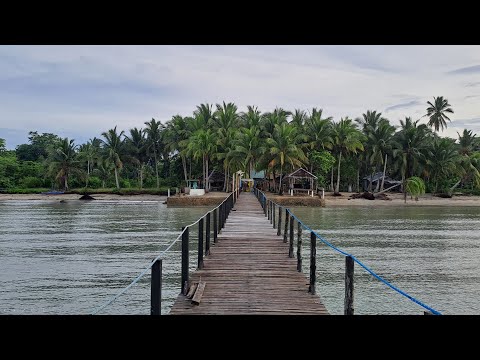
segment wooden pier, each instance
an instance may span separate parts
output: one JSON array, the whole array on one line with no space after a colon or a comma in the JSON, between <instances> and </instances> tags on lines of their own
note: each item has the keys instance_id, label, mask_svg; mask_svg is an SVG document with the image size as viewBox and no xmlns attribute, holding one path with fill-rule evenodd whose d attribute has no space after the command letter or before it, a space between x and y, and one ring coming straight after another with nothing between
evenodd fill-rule
<instances>
[{"instance_id":1,"label":"wooden pier","mask_svg":"<svg viewBox=\"0 0 480 360\"><path fill-rule=\"evenodd\" d=\"M189 277L189 284L200 283L197 299L193 299L183 294L179 295L170 311L170 315L195 314L293 314L324 315L328 313L319 296L309 293L309 281L304 273L297 271L298 261L292 256L293 236L292 230L290 244L284 241L284 237L278 235L278 230L271 225L275 223L275 210L268 210L268 216L253 193L243 193L238 198L215 243L210 245L209 254L202 259L202 266ZM304 271L308 274L308 266Z\"/></svg>"}]
</instances>

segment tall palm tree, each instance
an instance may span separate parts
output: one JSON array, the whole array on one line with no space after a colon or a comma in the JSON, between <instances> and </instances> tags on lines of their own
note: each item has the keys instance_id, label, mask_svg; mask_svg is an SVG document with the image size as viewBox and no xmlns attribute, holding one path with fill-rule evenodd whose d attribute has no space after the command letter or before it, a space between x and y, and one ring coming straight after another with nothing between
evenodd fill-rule
<instances>
[{"instance_id":1,"label":"tall palm tree","mask_svg":"<svg viewBox=\"0 0 480 360\"><path fill-rule=\"evenodd\" d=\"M333 140L333 148L338 157L337 184L336 182L335 194L339 194L340 178L340 170L342 155L345 156L351 153L355 153L359 150L363 151L362 134L358 130L352 120L347 117L344 117L337 123L333 123L333 130L332 134Z\"/></svg>"},{"instance_id":2,"label":"tall palm tree","mask_svg":"<svg viewBox=\"0 0 480 360\"><path fill-rule=\"evenodd\" d=\"M461 135L457 131L460 148L459 152L463 155L470 155L473 151L475 146L476 138L476 134L473 134L471 130L464 129L462 135Z\"/></svg>"},{"instance_id":3,"label":"tall palm tree","mask_svg":"<svg viewBox=\"0 0 480 360\"><path fill-rule=\"evenodd\" d=\"M203 130L205 129L200 129L195 132L189 139L188 150L196 159L202 159L203 169L203 175L202 173L204 188L207 193L209 189L208 178L208 166L210 157L216 150L216 146L215 135L211 129Z\"/></svg>"},{"instance_id":4,"label":"tall palm tree","mask_svg":"<svg viewBox=\"0 0 480 360\"><path fill-rule=\"evenodd\" d=\"M50 156L49 163L50 161L50 171L55 173L55 179L63 182L65 192L69 190L68 181L71 174L76 174L82 176L83 172L81 169L81 164L77 157L76 149L77 147L74 143L74 139L70 140L67 138L63 138L60 142L59 146L53 150Z\"/></svg>"},{"instance_id":5,"label":"tall palm tree","mask_svg":"<svg viewBox=\"0 0 480 360\"><path fill-rule=\"evenodd\" d=\"M242 165L242 169L245 173L246 178L250 178L252 170L254 170L255 164L259 154L260 140L260 129L254 127L250 128L241 128L239 132L237 132L234 141L234 147L229 154L229 158L237 160Z\"/></svg>"},{"instance_id":6,"label":"tall palm tree","mask_svg":"<svg viewBox=\"0 0 480 360\"><path fill-rule=\"evenodd\" d=\"M376 129L377 128L379 123L382 119L382 114L375 111L367 110L367 112L362 114L362 118L356 118L355 121L356 122L361 126L361 130L365 133L368 132L368 128Z\"/></svg>"},{"instance_id":7,"label":"tall palm tree","mask_svg":"<svg viewBox=\"0 0 480 360\"><path fill-rule=\"evenodd\" d=\"M276 123L272 138L268 138L266 142L269 148L268 154L270 157L270 164L273 166L279 166L280 169L279 194L283 195L283 189L282 185L283 177L283 172L286 165L289 165L292 170L296 166L300 167L309 162L300 146L298 145L301 140L302 135L298 135L297 129L293 126L287 123L281 123L280 125Z\"/></svg>"},{"instance_id":8,"label":"tall palm tree","mask_svg":"<svg viewBox=\"0 0 480 360\"><path fill-rule=\"evenodd\" d=\"M97 160L99 155L100 149L101 140L95 137L89 140L86 144L82 144L79 148L79 156L84 159L87 163L87 168L86 185L84 186L88 187L88 184L91 171L92 172L95 161Z\"/></svg>"},{"instance_id":9,"label":"tall palm tree","mask_svg":"<svg viewBox=\"0 0 480 360\"><path fill-rule=\"evenodd\" d=\"M451 121L449 117L444 113L454 113L448 102L448 100L443 98L443 95L438 97L434 97L434 101L433 105L429 100L427 103L429 106L427 109L427 115L423 115L429 117L428 126L433 127L437 132L441 128L442 130L447 127L446 120Z\"/></svg>"},{"instance_id":10,"label":"tall palm tree","mask_svg":"<svg viewBox=\"0 0 480 360\"><path fill-rule=\"evenodd\" d=\"M153 118L150 122L145 122L146 128L144 130L147 136L146 144L146 148L151 154L153 151L154 158L157 189L160 187L159 177L158 170L158 154L162 151L160 150L161 144L161 133L164 126Z\"/></svg>"},{"instance_id":11,"label":"tall palm tree","mask_svg":"<svg viewBox=\"0 0 480 360\"><path fill-rule=\"evenodd\" d=\"M121 188L120 187L118 175L122 168L123 164L121 158L123 150L123 142L122 137L124 133L123 129L118 135L117 132L117 126L114 128L102 133L102 136L106 139L103 140L104 146L108 153L107 157L110 162L114 164L114 169L116 185L117 189Z\"/></svg>"},{"instance_id":12,"label":"tall palm tree","mask_svg":"<svg viewBox=\"0 0 480 360\"><path fill-rule=\"evenodd\" d=\"M248 128L253 128L251 127L259 128L260 126L261 121L262 117L261 113L256 106L252 106L248 105L247 108L248 112L242 112L239 116L242 122L243 127Z\"/></svg>"},{"instance_id":13,"label":"tall palm tree","mask_svg":"<svg viewBox=\"0 0 480 360\"><path fill-rule=\"evenodd\" d=\"M103 158L103 157L98 160L98 161L96 169L94 171L102 181L102 188L105 188L106 182L115 168L115 165L107 158Z\"/></svg>"},{"instance_id":14,"label":"tall palm tree","mask_svg":"<svg viewBox=\"0 0 480 360\"><path fill-rule=\"evenodd\" d=\"M130 129L130 136L125 136L127 149L130 156L131 161L137 166L139 185L140 189L144 188L143 187L143 176L144 172L145 164L147 160L146 147L147 146L146 142L145 133L144 129L133 127L135 128Z\"/></svg>"},{"instance_id":15,"label":"tall palm tree","mask_svg":"<svg viewBox=\"0 0 480 360\"><path fill-rule=\"evenodd\" d=\"M5 139L0 138L0 152L6 151L5 150Z\"/></svg>"},{"instance_id":16,"label":"tall palm tree","mask_svg":"<svg viewBox=\"0 0 480 360\"><path fill-rule=\"evenodd\" d=\"M304 110L296 109L292 115L292 119L291 124L295 126L299 129L299 132L301 130L308 116Z\"/></svg>"},{"instance_id":17,"label":"tall palm tree","mask_svg":"<svg viewBox=\"0 0 480 360\"><path fill-rule=\"evenodd\" d=\"M455 140L447 138L442 138L438 137L433 140L432 146L428 148L427 157L427 161L434 184L434 192L436 193L438 189L438 183L440 179L453 175L463 175L464 170L460 165L460 160L459 155L455 147Z\"/></svg>"},{"instance_id":18,"label":"tall palm tree","mask_svg":"<svg viewBox=\"0 0 480 360\"><path fill-rule=\"evenodd\" d=\"M165 134L165 145L168 150L172 152L178 152L181 158L184 177L186 183L188 179L187 167L186 154L186 149L188 142L189 135L187 119L179 115L175 115L166 125Z\"/></svg>"},{"instance_id":19,"label":"tall palm tree","mask_svg":"<svg viewBox=\"0 0 480 360\"><path fill-rule=\"evenodd\" d=\"M404 196L406 199L405 180L415 175L414 170L420 160L425 156L426 148L428 144L428 139L432 137L432 133L425 124L418 125L419 120L413 121L410 117L406 117L404 121L400 120L401 129L394 135L393 156L397 158L402 178L404 192Z\"/></svg>"},{"instance_id":20,"label":"tall palm tree","mask_svg":"<svg viewBox=\"0 0 480 360\"><path fill-rule=\"evenodd\" d=\"M378 123L377 129L372 129L372 131L367 131L367 144L371 145L370 158L370 162L376 166L376 164L383 165L383 174L381 183L379 191L383 191L388 155L392 150L393 141L393 136L395 132L395 126L390 125L389 121L385 119L381 119ZM378 185L377 188L378 191Z\"/></svg>"}]
</instances>

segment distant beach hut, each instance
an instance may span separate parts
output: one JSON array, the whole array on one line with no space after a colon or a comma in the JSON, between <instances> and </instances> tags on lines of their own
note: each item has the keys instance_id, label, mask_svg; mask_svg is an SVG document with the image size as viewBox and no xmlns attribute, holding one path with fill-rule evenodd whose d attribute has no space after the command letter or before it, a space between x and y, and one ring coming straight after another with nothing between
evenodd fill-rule
<instances>
[{"instance_id":1,"label":"distant beach hut","mask_svg":"<svg viewBox=\"0 0 480 360\"><path fill-rule=\"evenodd\" d=\"M317 190L317 177L305 169L300 168L285 177L285 180L288 181L289 187L289 193L292 197L295 194L306 194L313 197Z\"/></svg>"}]
</instances>

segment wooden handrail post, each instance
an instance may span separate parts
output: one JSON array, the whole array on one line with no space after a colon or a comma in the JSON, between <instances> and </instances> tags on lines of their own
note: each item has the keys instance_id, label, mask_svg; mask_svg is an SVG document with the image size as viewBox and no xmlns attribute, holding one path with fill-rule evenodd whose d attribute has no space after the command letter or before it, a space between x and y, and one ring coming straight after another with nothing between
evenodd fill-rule
<instances>
[{"instance_id":1,"label":"wooden handrail post","mask_svg":"<svg viewBox=\"0 0 480 360\"><path fill-rule=\"evenodd\" d=\"M293 246L294 240L294 218L292 215L290 218L290 226L289 247L289 258L293 258L294 256Z\"/></svg>"},{"instance_id":2,"label":"wooden handrail post","mask_svg":"<svg viewBox=\"0 0 480 360\"><path fill-rule=\"evenodd\" d=\"M203 218L199 221L198 226L198 258L197 265L198 269L202 269L203 267L203 259L204 251L203 247L204 239L204 218Z\"/></svg>"},{"instance_id":3,"label":"wooden handrail post","mask_svg":"<svg viewBox=\"0 0 480 360\"><path fill-rule=\"evenodd\" d=\"M315 285L316 281L316 235L315 235L312 230L311 234L310 249L310 279L309 292L313 295L317 294L316 293Z\"/></svg>"},{"instance_id":4,"label":"wooden handrail post","mask_svg":"<svg viewBox=\"0 0 480 360\"><path fill-rule=\"evenodd\" d=\"M344 315L354 315L354 259L350 256L345 256L345 292L344 311Z\"/></svg>"},{"instance_id":5,"label":"wooden handrail post","mask_svg":"<svg viewBox=\"0 0 480 360\"><path fill-rule=\"evenodd\" d=\"M284 235L284 243L287 243L287 237L289 218L289 214L288 209L285 209L285 218Z\"/></svg>"},{"instance_id":6,"label":"wooden handrail post","mask_svg":"<svg viewBox=\"0 0 480 360\"><path fill-rule=\"evenodd\" d=\"M282 217L282 208L283 207L279 206L278 215L278 223L277 236L280 236L281 234Z\"/></svg>"},{"instance_id":7,"label":"wooden handrail post","mask_svg":"<svg viewBox=\"0 0 480 360\"><path fill-rule=\"evenodd\" d=\"M162 277L162 259L157 259L152 266L151 271L151 315L161 315L161 299Z\"/></svg>"},{"instance_id":8,"label":"wooden handrail post","mask_svg":"<svg viewBox=\"0 0 480 360\"><path fill-rule=\"evenodd\" d=\"M205 256L208 256L210 252L210 231L211 213L209 212L206 217L206 221L205 240L206 244L205 245Z\"/></svg>"},{"instance_id":9,"label":"wooden handrail post","mask_svg":"<svg viewBox=\"0 0 480 360\"><path fill-rule=\"evenodd\" d=\"M218 226L218 213L217 208L215 208L213 214L213 229L214 231L213 236L214 236L213 240L214 244L217 242Z\"/></svg>"},{"instance_id":10,"label":"wooden handrail post","mask_svg":"<svg viewBox=\"0 0 480 360\"><path fill-rule=\"evenodd\" d=\"M273 227L275 230L276 220L276 215L275 217L276 213L276 206L274 202L273 205L272 212L272 216L273 222L272 220Z\"/></svg>"},{"instance_id":11,"label":"wooden handrail post","mask_svg":"<svg viewBox=\"0 0 480 360\"><path fill-rule=\"evenodd\" d=\"M270 220L271 214L270 216L271 212L271 202L269 199L267 202L267 219Z\"/></svg>"},{"instance_id":12,"label":"wooden handrail post","mask_svg":"<svg viewBox=\"0 0 480 360\"><path fill-rule=\"evenodd\" d=\"M189 274L189 227L182 227L183 234L182 235L182 248L181 271L181 292L185 295L188 290Z\"/></svg>"},{"instance_id":13,"label":"wooden handrail post","mask_svg":"<svg viewBox=\"0 0 480 360\"><path fill-rule=\"evenodd\" d=\"M300 222L298 222L297 225L297 270L298 272L302 272L302 256L301 252L302 248L302 227Z\"/></svg>"}]
</instances>

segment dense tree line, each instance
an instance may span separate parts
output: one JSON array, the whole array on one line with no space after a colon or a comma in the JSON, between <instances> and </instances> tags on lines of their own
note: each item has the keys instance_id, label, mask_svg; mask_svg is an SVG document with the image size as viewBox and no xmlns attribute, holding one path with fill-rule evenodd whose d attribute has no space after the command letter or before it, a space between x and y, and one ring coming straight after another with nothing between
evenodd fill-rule
<instances>
[{"instance_id":1,"label":"dense tree line","mask_svg":"<svg viewBox=\"0 0 480 360\"><path fill-rule=\"evenodd\" d=\"M28 144L18 145L15 151L5 151L5 141L0 138L0 188L58 188L68 190L72 188L156 188L185 185L187 179L198 178L208 185L207 178L213 169L223 172L226 180L237 170L244 170L248 178L252 171L264 171L275 180L272 190L281 193L284 175L299 167L304 167L319 177L319 185L337 193L346 190L360 191L362 177L380 172L405 183L412 177L423 180L427 191L449 193L460 188L471 192L480 186L480 143L474 133L466 129L455 139L439 136L438 132L447 127L448 115L454 112L447 100L440 96L428 103L425 116L429 121L425 124L408 117L400 121L400 126L395 127L379 112L369 110L354 120L347 117L337 120L323 115L323 110L315 108L307 111L296 109L292 112L279 108L263 113L256 106L248 106L246 112L240 112L234 103L204 104L198 105L191 116L174 116L163 124L155 119L145 122L143 127L119 131L116 126L83 144L75 144L73 139L61 138L54 134L30 132ZM383 181L369 191L383 191ZM230 191L227 181L223 191Z\"/></svg>"}]
</instances>

